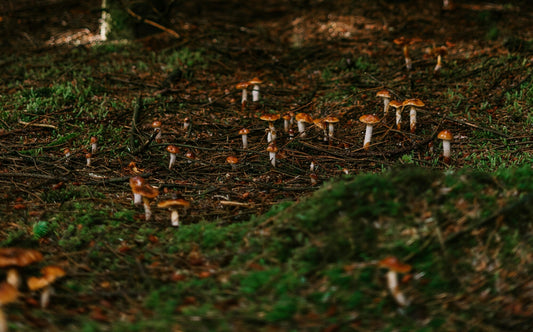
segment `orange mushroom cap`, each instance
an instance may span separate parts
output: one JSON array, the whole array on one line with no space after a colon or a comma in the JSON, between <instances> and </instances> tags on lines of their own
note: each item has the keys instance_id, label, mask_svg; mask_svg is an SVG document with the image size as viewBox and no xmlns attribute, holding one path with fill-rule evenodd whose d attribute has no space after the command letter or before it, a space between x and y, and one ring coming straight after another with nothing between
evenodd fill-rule
<instances>
[{"instance_id":1,"label":"orange mushroom cap","mask_svg":"<svg viewBox=\"0 0 533 332\"><path fill-rule=\"evenodd\" d=\"M410 271L411 271L412 267L410 265L401 263L397 258L393 256L389 256L379 262L378 264L380 267L387 268L393 271L400 273L406 273Z\"/></svg>"},{"instance_id":2,"label":"orange mushroom cap","mask_svg":"<svg viewBox=\"0 0 533 332\"><path fill-rule=\"evenodd\" d=\"M180 149L177 147L173 145L168 145L166 149L169 153L173 153L174 154L179 153Z\"/></svg>"},{"instance_id":3,"label":"orange mushroom cap","mask_svg":"<svg viewBox=\"0 0 533 332\"><path fill-rule=\"evenodd\" d=\"M362 122L368 125L370 125L378 123L380 120L376 115L370 114L365 114L367 115L363 115L358 119Z\"/></svg>"},{"instance_id":4,"label":"orange mushroom cap","mask_svg":"<svg viewBox=\"0 0 533 332\"><path fill-rule=\"evenodd\" d=\"M306 113L297 113L295 117L296 121L301 121L309 123L313 123L313 120L311 116L310 116Z\"/></svg>"},{"instance_id":5,"label":"orange mushroom cap","mask_svg":"<svg viewBox=\"0 0 533 332\"><path fill-rule=\"evenodd\" d=\"M402 106L409 106L422 107L426 105L419 99L414 98L412 99L408 99L404 101L403 100Z\"/></svg>"},{"instance_id":6,"label":"orange mushroom cap","mask_svg":"<svg viewBox=\"0 0 533 332\"><path fill-rule=\"evenodd\" d=\"M268 113L260 116L260 119L265 121L269 121L270 122L278 120L280 117L280 115L278 114L274 114Z\"/></svg>"},{"instance_id":7,"label":"orange mushroom cap","mask_svg":"<svg viewBox=\"0 0 533 332\"><path fill-rule=\"evenodd\" d=\"M249 129L245 128L243 128L239 130L239 134L242 135L246 135L250 133Z\"/></svg>"},{"instance_id":8,"label":"orange mushroom cap","mask_svg":"<svg viewBox=\"0 0 533 332\"><path fill-rule=\"evenodd\" d=\"M441 130L443 131L439 132L438 137L437 135L438 138L443 140L447 140L451 141L453 138L453 137L452 133L448 130Z\"/></svg>"},{"instance_id":9,"label":"orange mushroom cap","mask_svg":"<svg viewBox=\"0 0 533 332\"><path fill-rule=\"evenodd\" d=\"M226 158L226 162L229 164L237 164L239 160L236 156L229 156Z\"/></svg>"}]
</instances>

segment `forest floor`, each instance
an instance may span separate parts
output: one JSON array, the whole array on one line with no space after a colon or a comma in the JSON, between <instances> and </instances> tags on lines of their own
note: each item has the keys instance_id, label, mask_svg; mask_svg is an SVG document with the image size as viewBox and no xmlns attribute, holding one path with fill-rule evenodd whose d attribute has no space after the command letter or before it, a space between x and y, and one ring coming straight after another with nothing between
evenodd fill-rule
<instances>
[{"instance_id":1,"label":"forest floor","mask_svg":"<svg viewBox=\"0 0 533 332\"><path fill-rule=\"evenodd\" d=\"M57 282L49 307L39 308L39 294L22 285L17 302L3 306L12 330L214 331L290 330L333 331L403 330L530 330L533 313L532 181L533 139L533 4L527 1L509 1L502 4L468 0L444 11L440 1L264 1L260 3L216 0L183 3L173 8L132 7L133 12L164 26L166 31L138 23L134 39L100 41L99 33L100 1L53 0L38 2L25 0L0 4L0 223L0 246L38 249L45 260L20 270L24 278L39 275L40 268L51 263L66 269L66 276ZM294 137L284 130L282 119L275 121L277 154L274 167L268 152L268 124L259 118L266 114L289 114L306 113L316 120L335 115L339 120L331 137L315 122L301 135L293 122ZM417 110L417 127L410 131L408 108L403 109L401 127L397 127L393 110L384 115L383 100L375 95L385 88L399 101L418 97L425 105ZM392 255L410 266L398 285L410 304L398 304L387 289L386 271L378 262ZM151 203L152 217L146 222L142 205L134 205L128 181L138 175L160 191ZM169 211L157 207L157 202L178 197L190 201L190 208L180 211L180 227L171 227ZM253 103L250 85L247 105L243 106L236 84L260 77L260 100ZM366 125L358 120L364 114L378 115L369 149L362 148ZM450 161L443 159L439 132L445 129L453 133ZM412 68L407 70L401 45L394 42L408 39ZM176 163L169 170L169 143L179 148ZM441 70L435 71L438 49L446 49ZM249 146L244 149L239 129L248 128ZM97 138L97 148L87 166L91 137ZM161 121L162 138L156 140L152 122ZM225 161L231 155L240 160L233 167Z\"/></svg>"}]
</instances>

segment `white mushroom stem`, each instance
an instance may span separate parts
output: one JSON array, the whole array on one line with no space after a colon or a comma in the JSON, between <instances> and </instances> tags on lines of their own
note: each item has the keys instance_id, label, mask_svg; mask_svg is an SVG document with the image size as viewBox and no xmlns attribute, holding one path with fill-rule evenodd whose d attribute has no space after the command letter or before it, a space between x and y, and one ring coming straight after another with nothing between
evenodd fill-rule
<instances>
[{"instance_id":1,"label":"white mushroom stem","mask_svg":"<svg viewBox=\"0 0 533 332\"><path fill-rule=\"evenodd\" d=\"M260 88L257 84L253 86L252 93L252 101L254 102L258 102L260 97Z\"/></svg>"},{"instance_id":2,"label":"white mushroom stem","mask_svg":"<svg viewBox=\"0 0 533 332\"><path fill-rule=\"evenodd\" d=\"M50 285L45 287L41 294L40 300L41 308L43 308L43 309L48 307L50 300L50 298L54 291L53 287Z\"/></svg>"},{"instance_id":3,"label":"white mushroom stem","mask_svg":"<svg viewBox=\"0 0 533 332\"><path fill-rule=\"evenodd\" d=\"M409 303L405 297L405 296L399 289L397 273L395 271L389 270L386 275L387 279L387 285L391 294L399 305L403 306L407 306Z\"/></svg>"},{"instance_id":4,"label":"white mushroom stem","mask_svg":"<svg viewBox=\"0 0 533 332\"><path fill-rule=\"evenodd\" d=\"M288 119L284 119L284 131L287 132L289 131L290 124L290 120Z\"/></svg>"},{"instance_id":5,"label":"white mushroom stem","mask_svg":"<svg viewBox=\"0 0 533 332\"><path fill-rule=\"evenodd\" d=\"M148 221L150 220L152 213L150 207L150 202L148 198L144 197L141 199L143 200L143 204L145 212L145 220Z\"/></svg>"},{"instance_id":6,"label":"white mushroom stem","mask_svg":"<svg viewBox=\"0 0 533 332\"><path fill-rule=\"evenodd\" d=\"M305 122L303 121L299 121L297 122L298 130L299 132L302 137L305 135Z\"/></svg>"},{"instance_id":7,"label":"white mushroom stem","mask_svg":"<svg viewBox=\"0 0 533 332\"><path fill-rule=\"evenodd\" d=\"M274 166L275 168L276 164L276 152L269 152L269 159L273 167Z\"/></svg>"},{"instance_id":8,"label":"white mushroom stem","mask_svg":"<svg viewBox=\"0 0 533 332\"><path fill-rule=\"evenodd\" d=\"M94 153L92 154L96 153L97 149L97 143L95 142L93 143L91 143L91 153Z\"/></svg>"},{"instance_id":9,"label":"white mushroom stem","mask_svg":"<svg viewBox=\"0 0 533 332\"><path fill-rule=\"evenodd\" d=\"M411 107L410 110L410 114L409 112L410 118L410 129L411 133L414 133L416 129L416 109L415 107Z\"/></svg>"},{"instance_id":10,"label":"white mushroom stem","mask_svg":"<svg viewBox=\"0 0 533 332\"><path fill-rule=\"evenodd\" d=\"M275 141L277 137L276 130L274 128L270 128L270 130L268 132L267 139L268 143Z\"/></svg>"},{"instance_id":11,"label":"white mushroom stem","mask_svg":"<svg viewBox=\"0 0 533 332\"><path fill-rule=\"evenodd\" d=\"M335 137L334 136L334 125L333 123L329 123L328 126L328 136L331 138Z\"/></svg>"},{"instance_id":12,"label":"white mushroom stem","mask_svg":"<svg viewBox=\"0 0 533 332\"><path fill-rule=\"evenodd\" d=\"M0 332L7 332L8 330L8 325L7 320L2 308L0 306Z\"/></svg>"},{"instance_id":13,"label":"white mushroom stem","mask_svg":"<svg viewBox=\"0 0 533 332\"><path fill-rule=\"evenodd\" d=\"M86 166L89 167L91 166L91 157L87 157L86 160Z\"/></svg>"},{"instance_id":14,"label":"white mushroom stem","mask_svg":"<svg viewBox=\"0 0 533 332\"><path fill-rule=\"evenodd\" d=\"M451 141L449 140L443 140L443 158L444 156L445 160L449 160L449 159L451 156Z\"/></svg>"},{"instance_id":15,"label":"white mushroom stem","mask_svg":"<svg viewBox=\"0 0 533 332\"><path fill-rule=\"evenodd\" d=\"M170 159L169 166L169 170L171 169L176 160L176 154L174 153L170 153Z\"/></svg>"},{"instance_id":16,"label":"white mushroom stem","mask_svg":"<svg viewBox=\"0 0 533 332\"><path fill-rule=\"evenodd\" d=\"M142 195L137 193L132 194L134 195L134 204L137 205L142 203Z\"/></svg>"},{"instance_id":17,"label":"white mushroom stem","mask_svg":"<svg viewBox=\"0 0 533 332\"><path fill-rule=\"evenodd\" d=\"M248 147L248 143L247 134L243 134L242 137L243 149L247 149Z\"/></svg>"},{"instance_id":18,"label":"white mushroom stem","mask_svg":"<svg viewBox=\"0 0 533 332\"><path fill-rule=\"evenodd\" d=\"M177 227L179 226L179 213L177 209L172 209L171 212L171 222L172 226Z\"/></svg>"},{"instance_id":19,"label":"white mushroom stem","mask_svg":"<svg viewBox=\"0 0 533 332\"><path fill-rule=\"evenodd\" d=\"M248 97L247 89L243 89L242 94L242 96L241 103L244 107L247 101L247 95Z\"/></svg>"},{"instance_id":20,"label":"white mushroom stem","mask_svg":"<svg viewBox=\"0 0 533 332\"><path fill-rule=\"evenodd\" d=\"M19 289L20 285L21 282L19 273L18 273L17 269L13 268L10 268L7 273L6 281L15 288L18 289Z\"/></svg>"},{"instance_id":21,"label":"white mushroom stem","mask_svg":"<svg viewBox=\"0 0 533 332\"><path fill-rule=\"evenodd\" d=\"M442 67L442 56L439 54L437 57L437 63L434 69L434 71L439 71Z\"/></svg>"},{"instance_id":22,"label":"white mushroom stem","mask_svg":"<svg viewBox=\"0 0 533 332\"><path fill-rule=\"evenodd\" d=\"M155 128L154 129L154 133L156 134L155 139L156 141L160 141L162 138L161 128L159 127Z\"/></svg>"},{"instance_id":23,"label":"white mushroom stem","mask_svg":"<svg viewBox=\"0 0 533 332\"><path fill-rule=\"evenodd\" d=\"M373 130L373 125L371 124L367 124L365 134L364 143L363 145L364 149L368 149L370 144Z\"/></svg>"},{"instance_id":24,"label":"white mushroom stem","mask_svg":"<svg viewBox=\"0 0 533 332\"><path fill-rule=\"evenodd\" d=\"M384 103L384 116L386 116L387 115L389 110L390 98L385 98L383 99Z\"/></svg>"},{"instance_id":25,"label":"white mushroom stem","mask_svg":"<svg viewBox=\"0 0 533 332\"><path fill-rule=\"evenodd\" d=\"M400 107L396 109L396 126L399 131L401 128L401 122L402 118L401 113L401 109Z\"/></svg>"}]
</instances>

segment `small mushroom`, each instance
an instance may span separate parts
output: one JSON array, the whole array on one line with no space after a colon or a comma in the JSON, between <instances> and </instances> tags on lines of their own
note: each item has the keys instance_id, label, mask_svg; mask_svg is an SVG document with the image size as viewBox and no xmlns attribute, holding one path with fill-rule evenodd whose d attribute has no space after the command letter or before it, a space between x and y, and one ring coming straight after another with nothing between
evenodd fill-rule
<instances>
[{"instance_id":1,"label":"small mushroom","mask_svg":"<svg viewBox=\"0 0 533 332\"><path fill-rule=\"evenodd\" d=\"M287 113L283 115L282 118L284 121L284 132L288 133L288 132L290 128L290 123L292 118L290 114L288 113Z\"/></svg>"},{"instance_id":2,"label":"small mushroom","mask_svg":"<svg viewBox=\"0 0 533 332\"><path fill-rule=\"evenodd\" d=\"M384 116L387 116L389 108L389 104L392 97L391 93L387 90L384 89L377 92L376 96L382 98L384 103Z\"/></svg>"},{"instance_id":3,"label":"small mushroom","mask_svg":"<svg viewBox=\"0 0 533 332\"><path fill-rule=\"evenodd\" d=\"M437 63L434 69L435 72L438 72L442 67L442 57L446 55L447 53L447 48L443 46L435 48L432 50L432 54L437 56Z\"/></svg>"},{"instance_id":4,"label":"small mushroom","mask_svg":"<svg viewBox=\"0 0 533 332\"><path fill-rule=\"evenodd\" d=\"M151 217L152 213L150 207L150 200L158 196L159 192L158 189L154 188L146 183L142 177L137 176L130 178L130 186L134 195L134 204L139 204L142 200L145 212L145 220L148 221Z\"/></svg>"},{"instance_id":5,"label":"small mushroom","mask_svg":"<svg viewBox=\"0 0 533 332\"><path fill-rule=\"evenodd\" d=\"M7 304L15 301L19 294L17 288L10 284L6 282L2 282L0 285L0 332L8 332L8 326L7 319L3 311L3 307Z\"/></svg>"},{"instance_id":6,"label":"small mushroom","mask_svg":"<svg viewBox=\"0 0 533 332\"><path fill-rule=\"evenodd\" d=\"M410 132L413 133L415 132L417 123L416 115L416 108L425 106L425 104L419 99L408 99L404 101L403 100L402 107L409 106L410 108L410 114L409 112L410 118Z\"/></svg>"},{"instance_id":7,"label":"small mushroom","mask_svg":"<svg viewBox=\"0 0 533 332\"><path fill-rule=\"evenodd\" d=\"M334 136L334 125L339 122L339 119L337 117L333 116L330 115L325 118L324 119L325 122L328 123L328 134L330 141Z\"/></svg>"},{"instance_id":8,"label":"small mushroom","mask_svg":"<svg viewBox=\"0 0 533 332\"><path fill-rule=\"evenodd\" d=\"M395 100L391 100L389 103L389 106L394 108L395 109L396 125L397 129L400 130L401 130L401 123L402 117L401 113L403 108L403 103L399 101Z\"/></svg>"},{"instance_id":9,"label":"small mushroom","mask_svg":"<svg viewBox=\"0 0 533 332\"><path fill-rule=\"evenodd\" d=\"M239 161L239 159L235 156L228 156L226 159L226 163L227 163L232 166L232 170L236 170L236 167Z\"/></svg>"},{"instance_id":10,"label":"small mushroom","mask_svg":"<svg viewBox=\"0 0 533 332\"><path fill-rule=\"evenodd\" d=\"M260 98L260 89L259 85L263 83L264 82L257 77L255 77L247 83L253 85L252 92L252 102L258 102Z\"/></svg>"},{"instance_id":11,"label":"small mushroom","mask_svg":"<svg viewBox=\"0 0 533 332\"><path fill-rule=\"evenodd\" d=\"M161 121L157 120L154 120L151 125L156 135L155 137L155 141L158 143L160 143L162 139L162 133L161 128L162 124Z\"/></svg>"},{"instance_id":12,"label":"small mushroom","mask_svg":"<svg viewBox=\"0 0 533 332\"><path fill-rule=\"evenodd\" d=\"M97 141L98 141L97 137L93 136L90 138L91 148L91 152L92 154L96 153L97 149Z\"/></svg>"},{"instance_id":13,"label":"small mushroom","mask_svg":"<svg viewBox=\"0 0 533 332\"><path fill-rule=\"evenodd\" d=\"M247 89L249 85L249 83L247 82L241 82L236 85L236 87L237 89L242 90L241 107L243 111L246 107L247 99Z\"/></svg>"},{"instance_id":14,"label":"small mushroom","mask_svg":"<svg viewBox=\"0 0 533 332\"><path fill-rule=\"evenodd\" d=\"M324 141L328 141L327 128L325 121L322 119L314 119L313 122L316 127L323 131L323 139Z\"/></svg>"},{"instance_id":15,"label":"small mushroom","mask_svg":"<svg viewBox=\"0 0 533 332\"><path fill-rule=\"evenodd\" d=\"M187 131L188 130L190 126L190 122L191 122L189 117L185 117L187 118L184 118L183 123L183 127L184 131Z\"/></svg>"},{"instance_id":16,"label":"small mushroom","mask_svg":"<svg viewBox=\"0 0 533 332\"><path fill-rule=\"evenodd\" d=\"M452 133L448 130L443 130L438 134L438 138L442 140L443 142L443 160L445 164L449 164L450 163L451 155L451 142L453 138L453 137Z\"/></svg>"},{"instance_id":17,"label":"small mushroom","mask_svg":"<svg viewBox=\"0 0 533 332\"><path fill-rule=\"evenodd\" d=\"M419 38L409 38L401 37L393 40L394 43L398 45L402 46L405 63L407 70L411 70L412 68L412 61L409 52L409 46L417 42L421 41L421 39Z\"/></svg>"},{"instance_id":18,"label":"small mushroom","mask_svg":"<svg viewBox=\"0 0 533 332\"><path fill-rule=\"evenodd\" d=\"M405 297L405 296L400 290L398 284L398 278L397 273L407 273L411 270L411 266L407 264L400 263L396 257L388 257L378 262L378 265L383 268L388 268L387 277L387 286L393 297L399 305L404 306L408 306L409 302Z\"/></svg>"},{"instance_id":19,"label":"small mushroom","mask_svg":"<svg viewBox=\"0 0 533 332\"><path fill-rule=\"evenodd\" d=\"M0 248L0 268L10 267L7 273L7 279L6 281L14 287L18 289L20 285L20 277L16 267L23 267L42 260L43 256L39 251L31 249L17 248L10 247L12 248Z\"/></svg>"},{"instance_id":20,"label":"small mushroom","mask_svg":"<svg viewBox=\"0 0 533 332\"><path fill-rule=\"evenodd\" d=\"M275 168L276 164L276 155L279 150L275 144L276 143L270 143L267 148L267 152L269 152L269 159L273 167L274 166Z\"/></svg>"},{"instance_id":21,"label":"small mushroom","mask_svg":"<svg viewBox=\"0 0 533 332\"><path fill-rule=\"evenodd\" d=\"M85 154L86 160L86 165L87 167L91 167L92 155L90 152L88 152Z\"/></svg>"},{"instance_id":22,"label":"small mushroom","mask_svg":"<svg viewBox=\"0 0 533 332\"><path fill-rule=\"evenodd\" d=\"M298 129L300 136L303 137L305 136L305 123L313 123L313 121L312 117L305 113L298 113L297 115L296 113L295 120L297 121Z\"/></svg>"},{"instance_id":23,"label":"small mushroom","mask_svg":"<svg viewBox=\"0 0 533 332\"><path fill-rule=\"evenodd\" d=\"M268 113L260 116L260 119L268 122L269 130L268 129L269 136L268 134L267 142L271 142L276 139L271 136L276 134L275 133L275 129L274 122L280 118L280 114L274 114Z\"/></svg>"},{"instance_id":24,"label":"small mushroom","mask_svg":"<svg viewBox=\"0 0 533 332\"><path fill-rule=\"evenodd\" d=\"M249 133L250 133L249 129L245 128L243 128L239 130L239 135L243 135L242 136L243 149L247 149L248 147L248 138L247 138Z\"/></svg>"},{"instance_id":25,"label":"small mushroom","mask_svg":"<svg viewBox=\"0 0 533 332\"><path fill-rule=\"evenodd\" d=\"M196 155L193 151L189 150L185 153L185 157L188 159L188 163L193 163L191 162L198 159Z\"/></svg>"},{"instance_id":26,"label":"small mushroom","mask_svg":"<svg viewBox=\"0 0 533 332\"><path fill-rule=\"evenodd\" d=\"M159 207L157 208L168 208L171 212L171 222L172 226L178 227L179 225L179 213L178 208L182 207L186 209L190 206L190 202L186 200L180 198L178 199L171 199L159 202L157 206Z\"/></svg>"},{"instance_id":27,"label":"small mushroom","mask_svg":"<svg viewBox=\"0 0 533 332\"><path fill-rule=\"evenodd\" d=\"M66 274L64 270L60 267L56 266L47 266L40 270L43 277L28 277L27 282L28 288L33 291L43 289L41 293L40 302L42 308L46 308L50 301L50 297L53 293L53 289L52 285L57 279L62 277Z\"/></svg>"},{"instance_id":28,"label":"small mushroom","mask_svg":"<svg viewBox=\"0 0 533 332\"><path fill-rule=\"evenodd\" d=\"M180 149L177 147L173 145L169 145L166 149L170 154L169 170L171 169L176 160L176 154L179 153Z\"/></svg>"},{"instance_id":29,"label":"small mushroom","mask_svg":"<svg viewBox=\"0 0 533 332\"><path fill-rule=\"evenodd\" d=\"M360 117L359 119L361 122L366 124L365 136L364 141L363 147L366 151L368 149L370 144L373 130L373 126L380 121L378 117L372 114L368 114Z\"/></svg>"}]
</instances>

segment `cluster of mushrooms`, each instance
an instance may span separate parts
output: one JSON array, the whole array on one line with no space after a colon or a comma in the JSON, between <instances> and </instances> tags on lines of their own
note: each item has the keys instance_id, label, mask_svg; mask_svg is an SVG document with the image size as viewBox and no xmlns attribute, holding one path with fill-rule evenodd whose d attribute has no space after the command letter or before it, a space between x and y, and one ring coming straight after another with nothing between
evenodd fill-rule
<instances>
[{"instance_id":1,"label":"cluster of mushrooms","mask_svg":"<svg viewBox=\"0 0 533 332\"><path fill-rule=\"evenodd\" d=\"M0 332L7 332L7 321L5 315L2 310L2 306L15 301L18 297L22 282L23 281L18 270L39 262L43 259L42 254L36 250L19 248L0 248L0 268L7 269L6 276L6 281L0 283ZM42 308L46 308L50 301L50 297L53 292L52 284L59 278L63 277L66 273L63 268L53 265L44 266L40 271L42 276L31 276L26 279L27 288L31 291L41 291L40 304Z\"/></svg>"}]
</instances>

